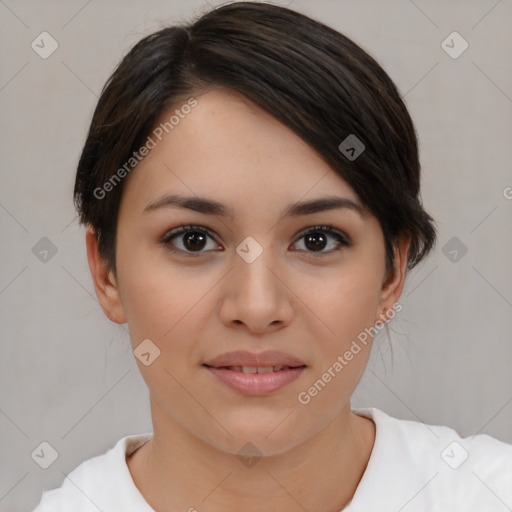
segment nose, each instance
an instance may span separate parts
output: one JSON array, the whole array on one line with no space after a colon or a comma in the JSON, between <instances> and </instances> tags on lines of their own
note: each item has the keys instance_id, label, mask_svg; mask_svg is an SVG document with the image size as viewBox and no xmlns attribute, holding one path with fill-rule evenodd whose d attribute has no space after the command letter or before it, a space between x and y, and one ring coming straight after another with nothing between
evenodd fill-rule
<instances>
[{"instance_id":1,"label":"nose","mask_svg":"<svg viewBox=\"0 0 512 512\"><path fill-rule=\"evenodd\" d=\"M233 267L228 276L222 291L223 295L219 312L221 320L229 327L244 328L252 333L261 334L272 332L281 329L291 323L294 313L294 296L285 272L270 248L256 243L253 238L248 245L240 244L239 249L233 256ZM250 253L257 249L260 254L253 260Z\"/></svg>"}]
</instances>

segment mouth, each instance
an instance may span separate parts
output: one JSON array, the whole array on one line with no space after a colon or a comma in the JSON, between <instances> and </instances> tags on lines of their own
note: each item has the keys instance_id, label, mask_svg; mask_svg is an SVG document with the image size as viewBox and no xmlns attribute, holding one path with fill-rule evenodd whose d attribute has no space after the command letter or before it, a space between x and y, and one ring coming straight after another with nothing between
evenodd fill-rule
<instances>
[{"instance_id":1,"label":"mouth","mask_svg":"<svg viewBox=\"0 0 512 512\"><path fill-rule=\"evenodd\" d=\"M201 365L213 376L220 382L232 390L246 396L266 396L277 392L300 377L307 367L306 365L294 366L221 366L217 367L205 364Z\"/></svg>"},{"instance_id":2,"label":"mouth","mask_svg":"<svg viewBox=\"0 0 512 512\"><path fill-rule=\"evenodd\" d=\"M260 366L222 366L218 367L205 364L203 366L210 368L214 368L227 370L235 372L240 372L246 374L259 374L280 372L280 371L306 367L306 365L294 366L268 366L264 367Z\"/></svg>"}]
</instances>

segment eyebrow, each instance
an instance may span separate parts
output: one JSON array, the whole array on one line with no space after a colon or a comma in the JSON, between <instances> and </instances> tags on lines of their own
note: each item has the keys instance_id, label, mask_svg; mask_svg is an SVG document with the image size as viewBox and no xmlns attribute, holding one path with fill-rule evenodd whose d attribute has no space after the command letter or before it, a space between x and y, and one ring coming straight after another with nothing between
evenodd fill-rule
<instances>
[{"instance_id":1,"label":"eyebrow","mask_svg":"<svg viewBox=\"0 0 512 512\"><path fill-rule=\"evenodd\" d=\"M205 214L216 215L233 218L234 214L233 209L221 203L211 199L197 196L184 196L173 194L166 194L148 204L145 208L143 213L154 211L161 208L174 207L186 209ZM365 212L363 206L358 202L348 198L333 196L324 196L313 200L297 202L288 206L284 211L281 217L295 217L312 214L337 209L348 209L358 213L361 217L365 218Z\"/></svg>"}]
</instances>

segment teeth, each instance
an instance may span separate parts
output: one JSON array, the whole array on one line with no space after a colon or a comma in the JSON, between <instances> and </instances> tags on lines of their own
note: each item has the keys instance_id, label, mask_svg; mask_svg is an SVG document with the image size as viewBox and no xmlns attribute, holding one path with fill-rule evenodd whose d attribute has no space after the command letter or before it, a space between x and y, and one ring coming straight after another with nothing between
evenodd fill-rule
<instances>
[{"instance_id":1,"label":"teeth","mask_svg":"<svg viewBox=\"0 0 512 512\"><path fill-rule=\"evenodd\" d=\"M248 374L252 374L259 373L259 374L279 371L287 367L281 366L258 367L244 366L233 366L228 368L231 370L241 372Z\"/></svg>"},{"instance_id":2,"label":"teeth","mask_svg":"<svg viewBox=\"0 0 512 512\"><path fill-rule=\"evenodd\" d=\"M258 367L257 370L259 374L263 373L267 373L275 371L273 367Z\"/></svg>"}]
</instances>

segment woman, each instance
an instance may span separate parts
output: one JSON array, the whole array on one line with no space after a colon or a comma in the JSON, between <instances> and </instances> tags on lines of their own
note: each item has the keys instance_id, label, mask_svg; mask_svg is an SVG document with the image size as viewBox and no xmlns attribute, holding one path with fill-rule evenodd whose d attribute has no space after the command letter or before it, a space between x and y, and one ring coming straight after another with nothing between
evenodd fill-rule
<instances>
[{"instance_id":1,"label":"woman","mask_svg":"<svg viewBox=\"0 0 512 512\"><path fill-rule=\"evenodd\" d=\"M87 255L96 293L106 316L115 323L128 323L134 356L150 392L153 433L123 437L107 454L87 460L67 476L61 488L45 492L36 511L268 511L497 510L512 503L512 446L482 434L464 440L451 428L395 419L376 409L351 409L350 398L364 371L375 333L402 309L399 301L407 273L433 249L436 236L433 220L421 207L418 150L414 126L395 86L376 61L345 36L293 10L262 3L238 2L209 11L192 24L166 28L143 39L128 53L108 81L99 100L77 170L74 199L86 232Z\"/></svg>"}]
</instances>

